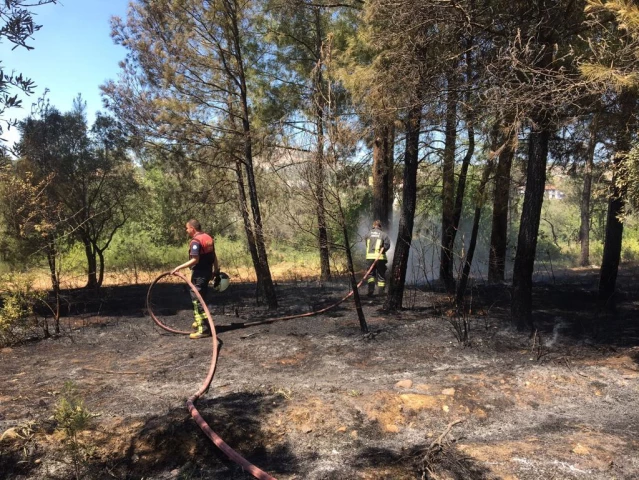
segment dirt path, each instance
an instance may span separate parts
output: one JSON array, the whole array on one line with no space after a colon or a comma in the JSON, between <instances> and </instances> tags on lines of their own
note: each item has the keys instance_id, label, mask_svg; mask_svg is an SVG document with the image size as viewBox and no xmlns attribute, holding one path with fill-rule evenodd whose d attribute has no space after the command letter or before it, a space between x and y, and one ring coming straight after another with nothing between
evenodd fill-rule
<instances>
[{"instance_id":1,"label":"dirt path","mask_svg":"<svg viewBox=\"0 0 639 480\"><path fill-rule=\"evenodd\" d=\"M484 302L470 318L471 346L463 347L455 340L446 310L431 307L445 304L442 295L411 291L410 309L398 315L384 315L378 298L365 304L371 335L362 336L351 303L327 315L242 329L231 324L266 314L254 304L251 285L235 285L213 301L214 317L223 342L213 386L199 403L200 411L226 442L278 479L626 479L639 478L639 354L635 330L624 330L621 337L607 336L584 320L590 296L578 297L581 288L537 289L547 308L538 314L541 332L534 342L509 328L497 293L483 292ZM143 286L108 289L99 307L88 308L65 319L66 336L0 350L0 432L10 431L0 443L0 477L7 478L71 478L68 453L61 448L62 437L51 418L65 381L74 381L95 418L80 440L94 447L80 467L83 478L156 479L183 478L245 479L250 477L225 459L192 422L183 401L198 388L207 370L211 343L163 333L143 313ZM283 314L312 309L345 292L342 285L320 288L312 284L278 285ZM181 285L164 285L158 291L158 304L170 322L187 329L191 321ZM628 319L634 305L629 295L615 319ZM13 435L30 420L34 422L33 435ZM563 312L570 294L576 298L573 315Z\"/></svg>"}]
</instances>

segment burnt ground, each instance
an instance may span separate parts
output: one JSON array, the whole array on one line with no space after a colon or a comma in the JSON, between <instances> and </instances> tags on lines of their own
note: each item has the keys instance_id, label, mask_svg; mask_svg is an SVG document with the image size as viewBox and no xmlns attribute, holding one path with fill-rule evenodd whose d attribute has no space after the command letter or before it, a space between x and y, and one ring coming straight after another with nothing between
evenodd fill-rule
<instances>
[{"instance_id":1,"label":"burnt ground","mask_svg":"<svg viewBox=\"0 0 639 480\"><path fill-rule=\"evenodd\" d=\"M412 288L405 295L407 309L396 315L381 312L382 299L364 300L370 335L362 335L351 300L324 315L244 328L237 323L268 317L268 311L256 304L254 285L234 283L225 293L209 296L222 347L212 388L198 403L200 411L220 437L252 462L279 479L639 479L639 322L637 318L638 293L633 270L625 270L619 282L623 290L612 314L596 304L596 271L579 272L535 287L537 334L532 337L512 329L508 318L508 288L479 286L473 290L469 346L458 343L454 333L455 318L443 293ZM198 389L208 370L212 342L168 334L154 325L144 311L145 285L103 288L98 300L81 291L67 292L69 311L62 322L64 334L57 338L33 341L0 350L0 407L0 478L188 479L244 479L253 478L225 458L195 425L185 406L185 399ZM79 434L85 455L74 472L69 449L52 416L66 381L74 382L94 416L88 429ZM277 284L281 316L324 306L347 292L346 283L325 284L298 282ZM161 284L154 293L154 303L165 321L187 330L191 321L188 298L181 284Z\"/></svg>"}]
</instances>

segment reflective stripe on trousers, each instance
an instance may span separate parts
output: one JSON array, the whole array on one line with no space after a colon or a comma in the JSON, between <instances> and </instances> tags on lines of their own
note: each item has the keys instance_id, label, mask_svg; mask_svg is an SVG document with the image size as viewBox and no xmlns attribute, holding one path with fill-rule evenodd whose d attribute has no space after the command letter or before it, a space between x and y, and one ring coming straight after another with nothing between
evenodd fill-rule
<instances>
[{"instance_id":1,"label":"reflective stripe on trousers","mask_svg":"<svg viewBox=\"0 0 639 480\"><path fill-rule=\"evenodd\" d=\"M384 288L386 284L385 279L387 267L386 260L378 260L376 265L370 273L366 280L369 285L372 284L377 283L377 287ZM374 260L368 260L369 269Z\"/></svg>"},{"instance_id":2,"label":"reflective stripe on trousers","mask_svg":"<svg viewBox=\"0 0 639 480\"><path fill-rule=\"evenodd\" d=\"M193 292L190 290L190 294L192 302L195 322L197 326L197 333L203 333L209 330L208 320L206 314L199 301ZM192 276L191 281L200 294L204 301L206 301L206 296L210 279L210 278L198 276Z\"/></svg>"},{"instance_id":3,"label":"reflective stripe on trousers","mask_svg":"<svg viewBox=\"0 0 639 480\"><path fill-rule=\"evenodd\" d=\"M205 326L208 330L208 320L206 314L202 308L199 301L197 300L193 302L194 319L197 326L197 333L203 334L205 330Z\"/></svg>"}]
</instances>

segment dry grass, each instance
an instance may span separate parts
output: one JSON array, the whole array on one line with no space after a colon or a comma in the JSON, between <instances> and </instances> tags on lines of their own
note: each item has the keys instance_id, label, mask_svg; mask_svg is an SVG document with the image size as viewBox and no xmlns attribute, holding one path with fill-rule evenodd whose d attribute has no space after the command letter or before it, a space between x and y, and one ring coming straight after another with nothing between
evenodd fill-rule
<instances>
[{"instance_id":1,"label":"dry grass","mask_svg":"<svg viewBox=\"0 0 639 480\"><path fill-rule=\"evenodd\" d=\"M292 262L283 262L271 266L271 273L274 280L283 282L296 281L317 280L319 273L319 266L298 265ZM161 274L167 271L157 270L147 271L125 270L123 271L106 271L104 277L103 286L110 286L140 284L149 284ZM13 273L16 277L24 276L32 279L32 285L35 290L49 290L51 286L50 275L46 269L32 270L27 273ZM256 282L256 277L254 269L250 267L230 267L223 270L231 277L234 282ZM70 273L62 275L61 282L63 289L83 288L86 284L87 278L85 273ZM179 282L178 278L168 278L169 282Z\"/></svg>"}]
</instances>

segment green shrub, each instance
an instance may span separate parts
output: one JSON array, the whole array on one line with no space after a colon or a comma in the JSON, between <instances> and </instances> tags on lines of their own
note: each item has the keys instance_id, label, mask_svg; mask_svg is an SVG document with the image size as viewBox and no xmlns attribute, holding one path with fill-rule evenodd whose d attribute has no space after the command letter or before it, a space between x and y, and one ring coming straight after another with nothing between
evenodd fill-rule
<instances>
[{"instance_id":1,"label":"green shrub","mask_svg":"<svg viewBox=\"0 0 639 480\"><path fill-rule=\"evenodd\" d=\"M82 468L86 461L93 451L93 447L80 441L78 434L86 430L90 425L93 416L84 405L84 402L78 391L77 387L73 382L69 381L64 384L59 400L55 406L54 418L57 423L57 429L64 434L64 452L70 459L74 472L75 478L78 479L82 477L81 472Z\"/></svg>"},{"instance_id":2,"label":"green shrub","mask_svg":"<svg viewBox=\"0 0 639 480\"><path fill-rule=\"evenodd\" d=\"M56 427L64 433L66 437L76 437L78 433L84 430L89 426L91 415L84 405L84 402L79 393L77 386L70 380L65 383L55 408L54 418L58 425Z\"/></svg>"},{"instance_id":3,"label":"green shrub","mask_svg":"<svg viewBox=\"0 0 639 480\"><path fill-rule=\"evenodd\" d=\"M171 246L163 247L157 245L152 241L151 234L147 231L139 231L134 234L126 231L119 231L116 234L109 249L105 251L105 269L108 271L121 271L129 269L139 271L143 271L160 270L165 268L169 265L176 265L183 260L184 254L180 257L178 252L180 248Z\"/></svg>"},{"instance_id":4,"label":"green shrub","mask_svg":"<svg viewBox=\"0 0 639 480\"><path fill-rule=\"evenodd\" d=\"M627 262L635 262L639 260L639 239L629 235L624 237L623 241L622 256L622 261Z\"/></svg>"},{"instance_id":5,"label":"green shrub","mask_svg":"<svg viewBox=\"0 0 639 480\"><path fill-rule=\"evenodd\" d=\"M241 240L234 240L224 237L216 236L215 239L216 251L222 270L227 270L231 267L249 267L253 265L250 253L245 241ZM180 249L182 261L187 254L186 247Z\"/></svg>"},{"instance_id":6,"label":"green shrub","mask_svg":"<svg viewBox=\"0 0 639 480\"><path fill-rule=\"evenodd\" d=\"M179 264L185 262L188 257L188 239L186 235L182 246L158 245L153 242L150 232L144 231L130 232L132 231L123 230L116 233L109 249L105 250L105 257L106 271L124 271L128 270L143 271L163 270L175 267ZM234 267L244 267L252 265L251 258L244 242L217 236L215 237L216 251L223 268Z\"/></svg>"},{"instance_id":7,"label":"green shrub","mask_svg":"<svg viewBox=\"0 0 639 480\"><path fill-rule=\"evenodd\" d=\"M35 291L32 287L34 277L30 275L17 275L9 272L9 274L0 275L0 282L5 290L0 292L1 297L0 306L0 345L7 345L21 340L32 334L34 329L38 326L34 309L38 302L44 301L46 292Z\"/></svg>"}]
</instances>

